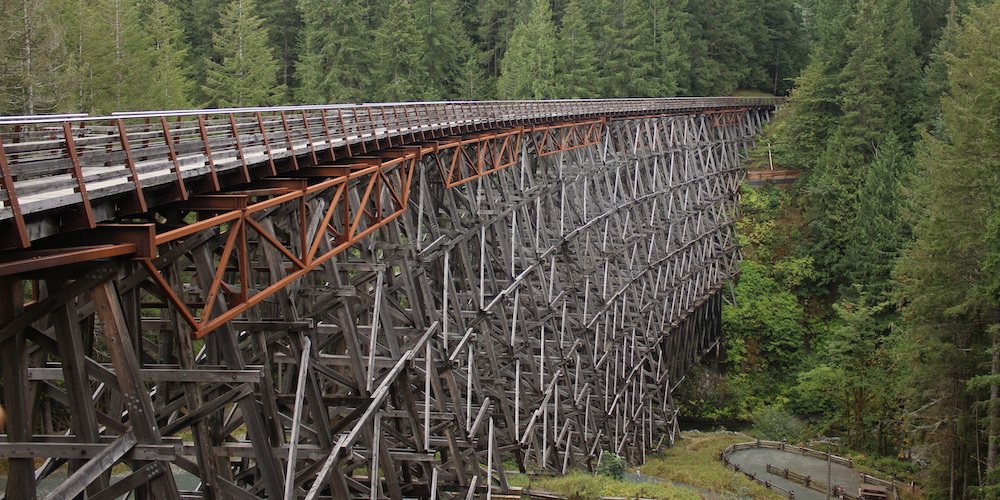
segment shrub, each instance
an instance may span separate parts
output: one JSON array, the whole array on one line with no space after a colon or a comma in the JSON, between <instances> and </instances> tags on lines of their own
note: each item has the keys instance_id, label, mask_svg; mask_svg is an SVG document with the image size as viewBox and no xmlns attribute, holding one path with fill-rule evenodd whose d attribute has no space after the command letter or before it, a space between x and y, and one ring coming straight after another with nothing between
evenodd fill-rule
<instances>
[{"instance_id":1,"label":"shrub","mask_svg":"<svg viewBox=\"0 0 1000 500\"><path fill-rule=\"evenodd\" d=\"M754 413L754 427L751 433L754 438L778 441L785 440L794 442L800 439L802 431L802 426L795 416L786 410L782 404L775 404L762 407Z\"/></svg>"},{"instance_id":2,"label":"shrub","mask_svg":"<svg viewBox=\"0 0 1000 500\"><path fill-rule=\"evenodd\" d=\"M600 475L607 476L617 480L622 480L626 466L624 459L618 455L607 451L603 451L600 463L597 469L597 473Z\"/></svg>"}]
</instances>

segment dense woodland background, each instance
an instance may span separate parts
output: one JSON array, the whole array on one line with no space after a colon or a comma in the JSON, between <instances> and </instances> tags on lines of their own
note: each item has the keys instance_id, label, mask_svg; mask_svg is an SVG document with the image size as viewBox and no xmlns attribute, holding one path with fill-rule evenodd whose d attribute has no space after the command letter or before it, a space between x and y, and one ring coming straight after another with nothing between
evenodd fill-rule
<instances>
[{"instance_id":1,"label":"dense woodland background","mask_svg":"<svg viewBox=\"0 0 1000 500\"><path fill-rule=\"evenodd\" d=\"M0 0L0 114L84 111L95 115L121 110L415 100L561 98L634 96L725 95L737 89L791 96L753 155L756 168L799 168L804 174L793 188L744 189L742 233L747 256L735 294L739 305L725 308L727 373L704 369L689 376L680 399L683 413L701 420L751 423L760 437L796 440L838 436L843 452L925 485L926 498L1000 498L997 444L1000 409L1000 6L981 0L257 0Z\"/></svg>"},{"instance_id":2,"label":"dense woodland background","mask_svg":"<svg viewBox=\"0 0 1000 500\"><path fill-rule=\"evenodd\" d=\"M705 370L690 377L684 399L687 414L710 420L750 421L759 436L792 440L838 438L843 451L905 479L916 478L928 499L1000 498L997 444L1000 406L1000 5L988 1L914 0L817 0L806 5L810 60L794 82L789 101L757 145L753 168L800 169L804 174L793 188L744 189L742 232L747 256L736 292L738 306L725 309L729 371L724 377Z\"/></svg>"},{"instance_id":3,"label":"dense woodland background","mask_svg":"<svg viewBox=\"0 0 1000 500\"><path fill-rule=\"evenodd\" d=\"M788 0L393 0L0 0L0 115L80 111L96 114L130 110L350 102L698 95L721 95L740 87L784 94L805 62L808 46L800 11Z\"/></svg>"}]
</instances>

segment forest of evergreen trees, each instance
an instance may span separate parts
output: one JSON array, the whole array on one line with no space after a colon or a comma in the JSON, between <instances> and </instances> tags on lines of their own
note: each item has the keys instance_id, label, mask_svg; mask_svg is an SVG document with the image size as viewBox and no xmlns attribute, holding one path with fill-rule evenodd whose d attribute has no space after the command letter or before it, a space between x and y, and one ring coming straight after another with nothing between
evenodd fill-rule
<instances>
[{"instance_id":1,"label":"forest of evergreen trees","mask_svg":"<svg viewBox=\"0 0 1000 500\"><path fill-rule=\"evenodd\" d=\"M746 256L736 293L738 305L724 310L729 371L724 377L706 371L693 375L682 398L686 414L704 419L752 422L755 434L773 439L839 439L842 451L905 480L917 479L929 499L1000 499L998 448L1000 412L1000 4L983 0L815 0L802 3L810 45L809 61L795 81L788 101L754 152L758 168L800 169L803 175L793 188L744 189L742 235Z\"/></svg>"},{"instance_id":2,"label":"forest of evergreen trees","mask_svg":"<svg viewBox=\"0 0 1000 500\"><path fill-rule=\"evenodd\" d=\"M739 87L784 94L805 63L808 45L800 9L788 0L0 0L0 20L5 36L0 39L0 115L85 111L95 116L113 111L292 104L491 99L524 99L696 95L724 95Z\"/></svg>"}]
</instances>

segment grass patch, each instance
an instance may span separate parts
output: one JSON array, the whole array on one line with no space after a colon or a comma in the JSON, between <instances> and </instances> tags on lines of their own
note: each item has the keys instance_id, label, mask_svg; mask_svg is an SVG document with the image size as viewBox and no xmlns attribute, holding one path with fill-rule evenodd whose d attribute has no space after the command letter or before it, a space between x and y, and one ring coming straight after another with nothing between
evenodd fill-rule
<instances>
[{"instance_id":1,"label":"grass patch","mask_svg":"<svg viewBox=\"0 0 1000 500\"><path fill-rule=\"evenodd\" d=\"M573 500L591 500L600 497L651 498L669 500L701 500L702 496L696 492L676 487L666 484L628 483L605 476L595 476L580 472L573 472L565 476L555 477L531 478L525 475L513 475L508 478L509 484L536 490L548 491L559 494Z\"/></svg>"},{"instance_id":2,"label":"grass patch","mask_svg":"<svg viewBox=\"0 0 1000 500\"><path fill-rule=\"evenodd\" d=\"M731 444L752 441L752 438L742 434L718 433L686 434L683 440L678 440L673 448L663 450L659 457L650 459L641 468L642 474L652 476L718 493L726 493L757 500L786 498L755 483L743 475L725 468L719 457L720 451Z\"/></svg>"}]
</instances>

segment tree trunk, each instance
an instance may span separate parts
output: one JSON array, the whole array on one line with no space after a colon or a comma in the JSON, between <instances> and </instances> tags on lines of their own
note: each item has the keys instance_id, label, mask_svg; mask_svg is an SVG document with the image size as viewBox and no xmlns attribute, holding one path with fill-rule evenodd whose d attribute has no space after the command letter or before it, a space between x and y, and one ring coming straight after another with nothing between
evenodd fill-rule
<instances>
[{"instance_id":1,"label":"tree trunk","mask_svg":"<svg viewBox=\"0 0 1000 500\"><path fill-rule=\"evenodd\" d=\"M998 418L1000 418L1000 400L1000 385L997 380L1000 375L1000 343L997 338L1000 334L1000 308L994 308L994 323L991 334L991 367L990 398L988 404L988 442L987 465L987 482L992 482L990 473L996 469L998 452L997 435Z\"/></svg>"},{"instance_id":2,"label":"tree trunk","mask_svg":"<svg viewBox=\"0 0 1000 500\"><path fill-rule=\"evenodd\" d=\"M33 21L30 14L28 0L22 0L23 34L22 58L23 56L22 69L23 73L22 77L24 98L22 106L23 113L29 115L34 114L34 91L35 91L32 73L32 25Z\"/></svg>"}]
</instances>

